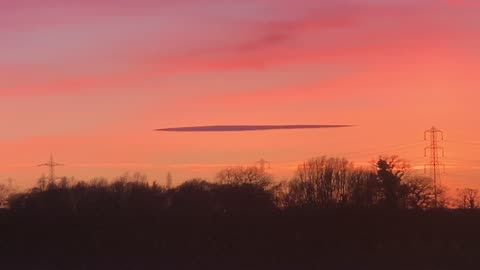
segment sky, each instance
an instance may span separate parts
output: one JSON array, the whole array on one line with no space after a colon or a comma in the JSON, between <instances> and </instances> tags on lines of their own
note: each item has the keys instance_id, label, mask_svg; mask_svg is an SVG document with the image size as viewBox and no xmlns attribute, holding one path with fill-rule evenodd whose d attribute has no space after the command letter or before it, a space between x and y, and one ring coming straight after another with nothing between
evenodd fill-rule
<instances>
[{"instance_id":1,"label":"sky","mask_svg":"<svg viewBox=\"0 0 480 270\"><path fill-rule=\"evenodd\" d=\"M444 131L444 140L446 170L441 183L453 187L480 187L480 109L478 105L480 80L480 4L475 0L330 0L94 0L73 1L55 0L0 0L0 182L11 177L18 186L31 186L47 168L35 166L47 161L51 152L63 165L56 174L85 179L100 176L111 177L130 171L143 171L153 180L165 181L167 172L171 172L176 183L194 177L213 179L217 171L228 166L251 165L261 159L269 160L272 174L279 179L290 179L298 163L315 156L341 156L364 165L380 154L397 154L406 159L421 173L427 160L424 156L424 131L434 126ZM356 125L345 129L295 130L219 133L162 133L153 129L200 125L287 125L291 124Z\"/></svg>"}]
</instances>

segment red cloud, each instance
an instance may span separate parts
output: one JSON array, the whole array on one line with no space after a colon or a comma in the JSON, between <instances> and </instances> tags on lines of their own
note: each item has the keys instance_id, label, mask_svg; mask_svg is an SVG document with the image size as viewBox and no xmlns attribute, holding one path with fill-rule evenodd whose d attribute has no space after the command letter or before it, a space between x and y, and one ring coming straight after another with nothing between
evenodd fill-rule
<instances>
[{"instance_id":1,"label":"red cloud","mask_svg":"<svg viewBox=\"0 0 480 270\"><path fill-rule=\"evenodd\" d=\"M480 7L480 4L478 0L446 0L446 2L459 6L477 7Z\"/></svg>"},{"instance_id":2,"label":"red cloud","mask_svg":"<svg viewBox=\"0 0 480 270\"><path fill-rule=\"evenodd\" d=\"M21 74L23 79L14 81L8 85L0 84L0 93L40 93L64 91L75 92L102 89L114 89L125 86L134 86L150 79L172 74L243 69L263 69L285 65L320 63L352 64L361 62L365 66L386 59L392 60L400 53L414 54L418 49L428 49L438 47L462 32L458 29L449 30L449 25L438 26L438 22L433 15L425 11L430 5L385 4L355 5L347 1L339 3L312 1L304 1L305 6L295 4L291 1L282 0L272 7L271 1L264 0L257 3L270 4L271 11L230 21L227 15L213 21L220 30L211 34L210 24L176 26L172 24L172 30L182 27L190 27L181 35L159 36L152 35L140 41L110 44L111 51L92 54L91 65L96 66L99 61L107 61L110 56L115 54L115 62L125 63L128 69L120 71L100 71L90 74L79 74L61 75L56 78L39 81L31 78L26 74ZM152 1L142 0L139 5L129 1L122 1L120 5L134 5L138 8L153 5L171 5L172 1ZM112 1L101 1L95 4L91 1L70 4L76 7L108 6ZM49 0L44 5L60 5L67 6L63 0ZM11 1L18 4L7 4L10 9L23 7L21 3L29 3L29 1ZM65 58L65 68L74 67L76 59ZM102 37L98 37L98 43L102 43ZM172 44L170 49L165 43ZM204 15L210 20L210 15Z\"/></svg>"}]
</instances>

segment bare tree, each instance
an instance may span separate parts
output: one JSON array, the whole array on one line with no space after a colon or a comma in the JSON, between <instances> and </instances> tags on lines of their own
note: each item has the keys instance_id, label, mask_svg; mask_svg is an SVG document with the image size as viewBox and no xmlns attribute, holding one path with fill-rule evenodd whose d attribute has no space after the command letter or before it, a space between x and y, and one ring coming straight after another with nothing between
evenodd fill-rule
<instances>
[{"instance_id":1,"label":"bare tree","mask_svg":"<svg viewBox=\"0 0 480 270\"><path fill-rule=\"evenodd\" d=\"M369 208L373 207L377 204L379 200L379 196L380 184L376 174L373 170L369 170L364 168L357 168L352 171L351 176L349 182L349 204L354 207L361 208Z\"/></svg>"},{"instance_id":2,"label":"bare tree","mask_svg":"<svg viewBox=\"0 0 480 270\"><path fill-rule=\"evenodd\" d=\"M465 188L457 190L458 194L458 199L459 207L465 209L474 209L478 207L478 189Z\"/></svg>"},{"instance_id":3,"label":"bare tree","mask_svg":"<svg viewBox=\"0 0 480 270\"><path fill-rule=\"evenodd\" d=\"M8 201L8 197L9 197L11 193L9 187L2 184L0 184L0 208L5 208L7 205Z\"/></svg>"},{"instance_id":4,"label":"bare tree","mask_svg":"<svg viewBox=\"0 0 480 270\"><path fill-rule=\"evenodd\" d=\"M106 189L108 185L108 180L106 178L102 177L96 177L92 179L91 179L88 184L91 188L92 187L99 189L103 188Z\"/></svg>"},{"instance_id":5,"label":"bare tree","mask_svg":"<svg viewBox=\"0 0 480 270\"><path fill-rule=\"evenodd\" d=\"M337 158L318 157L320 158L314 158L305 162L298 167L296 174L296 178L291 182L290 189L291 195L293 200L298 202L302 201L307 204L317 207L327 207L345 203L348 201L349 183L353 169L353 164L345 159Z\"/></svg>"},{"instance_id":6,"label":"bare tree","mask_svg":"<svg viewBox=\"0 0 480 270\"><path fill-rule=\"evenodd\" d=\"M302 206L313 207L317 207L319 203L317 202L314 183L300 180L299 178L295 178L287 183L284 187L283 200L282 199L283 204L287 207L295 207Z\"/></svg>"},{"instance_id":7,"label":"bare tree","mask_svg":"<svg viewBox=\"0 0 480 270\"><path fill-rule=\"evenodd\" d=\"M450 208L455 207L454 201L449 195L449 189L445 186L437 186L437 208Z\"/></svg>"},{"instance_id":8,"label":"bare tree","mask_svg":"<svg viewBox=\"0 0 480 270\"><path fill-rule=\"evenodd\" d=\"M250 167L237 167L227 168L219 172L216 177L221 184L240 185L248 184L252 185L256 185L261 187L266 188L272 184L273 180L272 175L268 173L264 170L255 166Z\"/></svg>"},{"instance_id":9,"label":"bare tree","mask_svg":"<svg viewBox=\"0 0 480 270\"><path fill-rule=\"evenodd\" d=\"M290 200L289 194L289 188L290 182L286 180L277 183L273 185L270 189L272 193L275 204L280 208L286 208L292 205L289 200Z\"/></svg>"},{"instance_id":10,"label":"bare tree","mask_svg":"<svg viewBox=\"0 0 480 270\"><path fill-rule=\"evenodd\" d=\"M406 200L407 208L422 209L433 207L434 199L434 193L433 180L428 177L419 176L413 175L415 176L410 176L406 178L404 184L407 188L407 192L408 192Z\"/></svg>"},{"instance_id":11,"label":"bare tree","mask_svg":"<svg viewBox=\"0 0 480 270\"><path fill-rule=\"evenodd\" d=\"M402 179L408 172L410 168L410 166L407 161L401 158L397 155L383 155L378 157L378 159L373 161L372 163L375 169L379 169L383 167L384 168L392 173L396 177L400 179Z\"/></svg>"}]
</instances>

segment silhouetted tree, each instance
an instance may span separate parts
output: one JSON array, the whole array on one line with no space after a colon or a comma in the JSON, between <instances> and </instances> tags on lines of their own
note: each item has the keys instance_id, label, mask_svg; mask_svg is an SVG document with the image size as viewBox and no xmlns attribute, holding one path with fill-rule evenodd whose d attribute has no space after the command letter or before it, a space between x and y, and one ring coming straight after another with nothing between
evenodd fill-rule
<instances>
[{"instance_id":1,"label":"silhouetted tree","mask_svg":"<svg viewBox=\"0 0 480 270\"><path fill-rule=\"evenodd\" d=\"M407 189L407 199L406 197L407 208L422 209L430 208L434 206L434 190L433 183L432 179L428 177L416 176L415 175L406 178L404 184Z\"/></svg>"},{"instance_id":2,"label":"silhouetted tree","mask_svg":"<svg viewBox=\"0 0 480 270\"><path fill-rule=\"evenodd\" d=\"M147 177L143 174L135 173L133 174L125 174L117 178L110 184L103 178L95 178L89 182L79 181L72 179L63 178L55 182L49 183L45 186L33 188L30 192L13 197L9 202L11 208L21 209L41 213L52 211L59 214L75 214L86 213L91 214L95 213L99 214L127 212L137 213L157 211L166 209L168 200L165 192L161 187L154 185L150 185L147 181Z\"/></svg>"},{"instance_id":3,"label":"silhouetted tree","mask_svg":"<svg viewBox=\"0 0 480 270\"><path fill-rule=\"evenodd\" d=\"M227 168L219 172L216 176L220 184L241 185L246 184L259 186L260 187L266 188L272 184L273 180L272 175L267 172L263 169L255 166L251 166L249 167L239 167Z\"/></svg>"},{"instance_id":4,"label":"silhouetted tree","mask_svg":"<svg viewBox=\"0 0 480 270\"><path fill-rule=\"evenodd\" d=\"M290 204L302 205L312 207L331 207L347 203L348 199L351 176L353 169L353 164L345 159L335 158L319 157L307 161L300 165L297 170L295 179L290 182L288 200Z\"/></svg>"},{"instance_id":5,"label":"silhouetted tree","mask_svg":"<svg viewBox=\"0 0 480 270\"><path fill-rule=\"evenodd\" d=\"M478 191L477 189L467 188L463 188L465 189L461 189L457 190L458 196L457 194L458 198L459 208L468 209L473 209L478 208Z\"/></svg>"},{"instance_id":6,"label":"silhouetted tree","mask_svg":"<svg viewBox=\"0 0 480 270\"><path fill-rule=\"evenodd\" d=\"M401 207L406 205L405 199L408 195L408 187L402 184L402 178L406 173L408 168L408 164L397 156L390 156L388 157L380 157L378 161L375 162L375 166L377 170L377 175L379 180L381 184L381 189L383 197L383 204L388 208L392 209Z\"/></svg>"},{"instance_id":7,"label":"silhouetted tree","mask_svg":"<svg viewBox=\"0 0 480 270\"><path fill-rule=\"evenodd\" d=\"M36 187L34 187L42 191L46 189L48 184L48 179L43 173L41 177L37 179Z\"/></svg>"},{"instance_id":8,"label":"silhouetted tree","mask_svg":"<svg viewBox=\"0 0 480 270\"><path fill-rule=\"evenodd\" d=\"M273 185L270 189L271 194L272 194L275 205L280 208L286 208L295 205L290 202L289 201L289 188L290 182L286 180L277 183Z\"/></svg>"},{"instance_id":9,"label":"silhouetted tree","mask_svg":"<svg viewBox=\"0 0 480 270\"><path fill-rule=\"evenodd\" d=\"M381 187L379 180L376 174L373 170L369 170L364 168L355 169L351 172L349 184L349 206L357 208L370 208L374 207L378 204L379 198L379 191Z\"/></svg>"},{"instance_id":10,"label":"silhouetted tree","mask_svg":"<svg viewBox=\"0 0 480 270\"><path fill-rule=\"evenodd\" d=\"M271 189L265 189L259 185L251 184L234 185L228 184L222 184L215 187L215 205L217 210L220 209L225 213L230 212L256 212L274 209L276 207Z\"/></svg>"},{"instance_id":11,"label":"silhouetted tree","mask_svg":"<svg viewBox=\"0 0 480 270\"><path fill-rule=\"evenodd\" d=\"M9 188L6 185L0 184L0 208L5 208L8 204L8 197L10 196L11 192Z\"/></svg>"},{"instance_id":12,"label":"silhouetted tree","mask_svg":"<svg viewBox=\"0 0 480 270\"><path fill-rule=\"evenodd\" d=\"M207 181L200 179L194 179L185 182L177 187L171 191L171 203L170 205L171 209L184 212L195 213L207 213L213 211L214 205L214 184L208 183Z\"/></svg>"}]
</instances>

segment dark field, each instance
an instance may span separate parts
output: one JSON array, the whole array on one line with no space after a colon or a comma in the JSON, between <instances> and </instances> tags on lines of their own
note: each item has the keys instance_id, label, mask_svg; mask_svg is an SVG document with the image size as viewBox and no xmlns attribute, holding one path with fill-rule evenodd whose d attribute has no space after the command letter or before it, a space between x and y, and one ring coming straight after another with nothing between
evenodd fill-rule
<instances>
[{"instance_id":1,"label":"dark field","mask_svg":"<svg viewBox=\"0 0 480 270\"><path fill-rule=\"evenodd\" d=\"M58 215L53 212L40 216L33 214L3 211L0 218L0 251L5 269L477 269L480 252L480 213L456 210L430 211L375 211L341 210L303 211L295 210L281 211L274 210L200 215L175 212L139 213L100 215Z\"/></svg>"}]
</instances>

